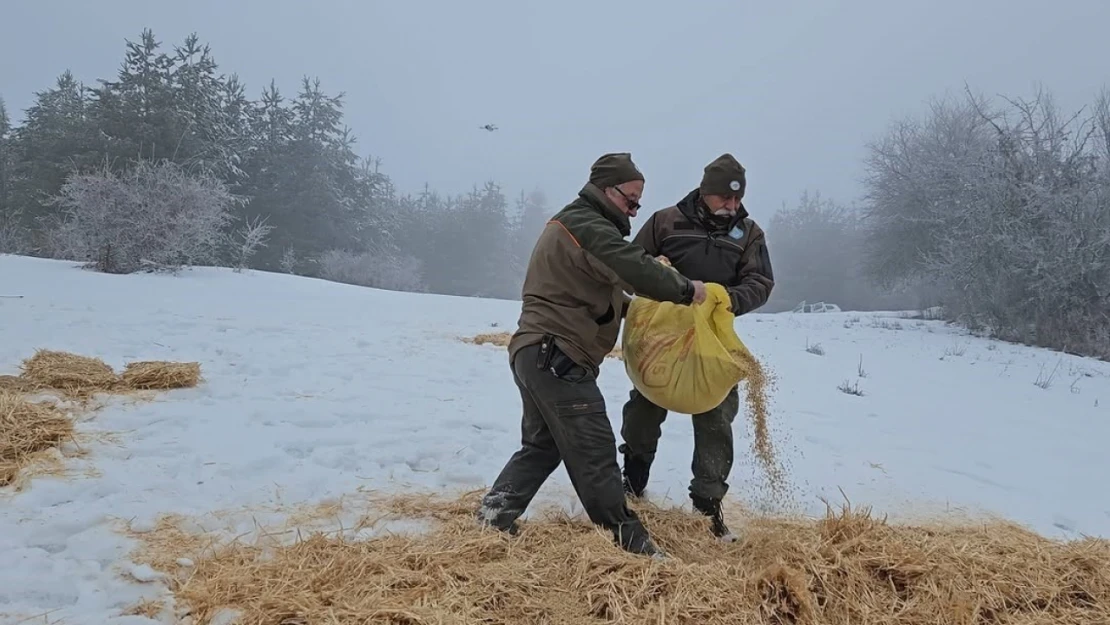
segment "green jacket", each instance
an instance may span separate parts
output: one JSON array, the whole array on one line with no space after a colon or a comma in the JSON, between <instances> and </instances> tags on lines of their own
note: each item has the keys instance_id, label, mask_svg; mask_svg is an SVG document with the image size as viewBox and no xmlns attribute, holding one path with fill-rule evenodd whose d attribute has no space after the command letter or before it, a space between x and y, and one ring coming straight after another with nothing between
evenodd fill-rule
<instances>
[{"instance_id":1,"label":"green jacket","mask_svg":"<svg viewBox=\"0 0 1110 625\"><path fill-rule=\"evenodd\" d=\"M642 295L655 300L687 304L692 301L694 289L691 281L673 269L662 264L640 246L625 239L631 232L629 219L594 185L587 183L577 198L554 215L539 235L528 265L522 292L522 308L517 330L509 344L510 359L514 357L520 348L540 342L544 334L555 335L557 347L578 364L597 374L604 359L616 343L627 298L625 292Z\"/></svg>"}]
</instances>

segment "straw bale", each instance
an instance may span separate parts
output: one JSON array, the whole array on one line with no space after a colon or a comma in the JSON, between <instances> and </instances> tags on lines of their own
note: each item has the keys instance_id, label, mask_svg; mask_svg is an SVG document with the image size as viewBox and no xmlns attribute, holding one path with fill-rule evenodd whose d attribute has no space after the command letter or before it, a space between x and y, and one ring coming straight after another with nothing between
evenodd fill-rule
<instances>
[{"instance_id":1,"label":"straw bale","mask_svg":"<svg viewBox=\"0 0 1110 625\"><path fill-rule=\"evenodd\" d=\"M137 390L164 390L196 387L200 380L200 364L195 362L143 361L128 363L121 377L122 386Z\"/></svg>"},{"instance_id":2,"label":"straw bale","mask_svg":"<svg viewBox=\"0 0 1110 625\"><path fill-rule=\"evenodd\" d=\"M110 365L99 359L65 352L41 349L22 363L22 377L28 381L45 388L55 389L79 397L86 397L94 393L110 391L118 384L119 378Z\"/></svg>"},{"instance_id":3,"label":"straw bale","mask_svg":"<svg viewBox=\"0 0 1110 625\"><path fill-rule=\"evenodd\" d=\"M56 449L60 443L73 437L73 421L53 406L28 401L20 394L0 389L0 486L6 486L14 482L22 469L30 465L44 453Z\"/></svg>"},{"instance_id":4,"label":"straw bale","mask_svg":"<svg viewBox=\"0 0 1110 625\"><path fill-rule=\"evenodd\" d=\"M1101 540L1054 542L1009 523L893 525L848 505L819 519L757 517L746 513L732 514L743 536L737 543L721 544L710 538L705 518L682 511L635 504L657 540L673 557L661 562L626 554L612 545L608 536L588 523L557 514L523 523L522 535L514 538L476 527L473 514L479 492L453 501L407 496L380 502L391 515L434 521L434 530L426 533L385 533L358 541L337 533L314 533L279 548L235 542L205 549L203 554L166 551L166 546L188 546L177 529L168 530L171 539L146 554L164 564L189 556L194 564L186 573L171 566L171 586L178 604L188 606L197 624L228 608L241 613L243 624L283 623L572 624L622 623L903 624L1069 624L1110 622L1110 546ZM158 540L158 530L139 540Z\"/></svg>"}]
</instances>

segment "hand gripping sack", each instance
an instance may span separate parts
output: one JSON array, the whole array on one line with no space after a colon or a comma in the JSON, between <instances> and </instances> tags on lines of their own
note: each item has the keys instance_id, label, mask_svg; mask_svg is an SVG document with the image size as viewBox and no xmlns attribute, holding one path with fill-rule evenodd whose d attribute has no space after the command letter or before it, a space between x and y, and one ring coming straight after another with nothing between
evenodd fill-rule
<instances>
[{"instance_id":1,"label":"hand gripping sack","mask_svg":"<svg viewBox=\"0 0 1110 625\"><path fill-rule=\"evenodd\" d=\"M729 297L724 287L714 283L706 283L707 297L701 304L681 305L636 296L629 304L622 337L623 358L628 376L636 389L656 405L677 413L693 415L709 411L721 403L732 388L747 376L752 356L734 330L734 314L729 309Z\"/></svg>"}]
</instances>

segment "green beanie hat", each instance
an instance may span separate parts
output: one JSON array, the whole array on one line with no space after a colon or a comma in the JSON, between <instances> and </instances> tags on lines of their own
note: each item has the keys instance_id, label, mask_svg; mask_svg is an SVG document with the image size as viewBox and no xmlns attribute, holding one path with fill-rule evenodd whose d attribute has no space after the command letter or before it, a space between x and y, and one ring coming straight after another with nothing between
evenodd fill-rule
<instances>
[{"instance_id":1,"label":"green beanie hat","mask_svg":"<svg viewBox=\"0 0 1110 625\"><path fill-rule=\"evenodd\" d=\"M593 163L590 171L589 182L602 189L615 186L627 182L637 180L644 181L644 176L632 161L630 153L624 152L620 153L609 153L602 156Z\"/></svg>"},{"instance_id":2,"label":"green beanie hat","mask_svg":"<svg viewBox=\"0 0 1110 625\"><path fill-rule=\"evenodd\" d=\"M699 189L701 195L737 195L742 199L746 188L746 170L731 154L725 153L707 165L704 169L703 177Z\"/></svg>"}]
</instances>

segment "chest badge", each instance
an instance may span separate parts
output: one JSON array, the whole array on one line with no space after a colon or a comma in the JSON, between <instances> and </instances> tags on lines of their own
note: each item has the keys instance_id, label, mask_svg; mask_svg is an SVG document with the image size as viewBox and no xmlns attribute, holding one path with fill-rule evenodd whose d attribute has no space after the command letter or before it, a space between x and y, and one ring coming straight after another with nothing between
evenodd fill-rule
<instances>
[{"instance_id":1,"label":"chest badge","mask_svg":"<svg viewBox=\"0 0 1110 625\"><path fill-rule=\"evenodd\" d=\"M735 240L739 240L743 238L744 234L744 230L738 226L736 226L729 232L729 236Z\"/></svg>"}]
</instances>

